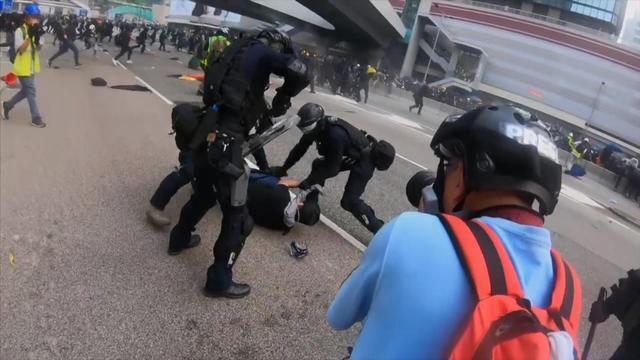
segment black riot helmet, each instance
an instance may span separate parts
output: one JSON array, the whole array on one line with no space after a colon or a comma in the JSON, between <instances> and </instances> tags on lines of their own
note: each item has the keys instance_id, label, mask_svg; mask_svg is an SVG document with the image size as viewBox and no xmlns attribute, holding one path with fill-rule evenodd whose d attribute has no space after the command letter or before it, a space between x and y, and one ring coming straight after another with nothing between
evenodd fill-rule
<instances>
[{"instance_id":1,"label":"black riot helmet","mask_svg":"<svg viewBox=\"0 0 640 360\"><path fill-rule=\"evenodd\" d=\"M372 143L371 155L374 165L377 170L384 171L388 169L393 163L395 158L395 148L388 142L384 140L380 140Z\"/></svg>"},{"instance_id":2,"label":"black riot helmet","mask_svg":"<svg viewBox=\"0 0 640 360\"><path fill-rule=\"evenodd\" d=\"M299 110L297 114L300 118L300 120L297 126L304 134L311 132L316 126L318 121L324 117L324 109L319 105L315 103L305 103Z\"/></svg>"},{"instance_id":3,"label":"black riot helmet","mask_svg":"<svg viewBox=\"0 0 640 360\"><path fill-rule=\"evenodd\" d=\"M255 37L266 45L271 47L282 53L292 54L293 50L289 36L283 32L276 29L266 29L268 30L263 30Z\"/></svg>"},{"instance_id":4,"label":"black riot helmet","mask_svg":"<svg viewBox=\"0 0 640 360\"><path fill-rule=\"evenodd\" d=\"M266 30L263 30L255 37L259 40L264 44L273 48L284 54L293 54L293 47L291 44L291 40L288 35L281 31L276 29L270 29Z\"/></svg>"},{"instance_id":5,"label":"black riot helmet","mask_svg":"<svg viewBox=\"0 0 640 360\"><path fill-rule=\"evenodd\" d=\"M512 191L527 194L534 197L539 203L539 214L544 215L551 214L556 206L561 188L562 168L558 161L558 152L550 134L537 119L534 115L513 106L500 106L492 105L477 108L462 115L450 116L442 123L434 135L430 146L441 159L434 188L440 202L440 207L442 211L442 196L444 192L444 166L443 159L454 158L462 159L464 167L464 181L467 194L475 190L496 191Z\"/></svg>"}]
</instances>

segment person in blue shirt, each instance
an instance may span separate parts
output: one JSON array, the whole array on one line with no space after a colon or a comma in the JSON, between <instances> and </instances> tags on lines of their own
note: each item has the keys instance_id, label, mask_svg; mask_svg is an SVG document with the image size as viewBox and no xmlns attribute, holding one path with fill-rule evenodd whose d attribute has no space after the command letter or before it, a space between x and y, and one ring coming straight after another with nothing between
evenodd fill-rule
<instances>
[{"instance_id":1,"label":"person in blue shirt","mask_svg":"<svg viewBox=\"0 0 640 360\"><path fill-rule=\"evenodd\" d=\"M534 116L511 106L491 106L475 109L461 116L453 116L444 121L434 136L431 147L441 160L433 187L424 189L436 195L421 198L420 209L431 209L469 219L478 218L494 230L504 245L514 266L525 295L535 307L548 307L554 284L554 268L550 252L552 247L550 232L543 227L543 216L551 214L557 202L561 186L561 168L557 159L557 151L547 131L539 125ZM440 359L447 358L476 304L473 285L467 276L452 241L438 217L427 213L407 212L390 221L375 236L364 253L361 263L344 282L328 310L327 317L329 323L335 330L346 330L359 321L363 327L353 347L351 359ZM539 206L537 210L532 207L535 200ZM429 204L430 199L436 199L436 204Z\"/></svg>"}]
</instances>

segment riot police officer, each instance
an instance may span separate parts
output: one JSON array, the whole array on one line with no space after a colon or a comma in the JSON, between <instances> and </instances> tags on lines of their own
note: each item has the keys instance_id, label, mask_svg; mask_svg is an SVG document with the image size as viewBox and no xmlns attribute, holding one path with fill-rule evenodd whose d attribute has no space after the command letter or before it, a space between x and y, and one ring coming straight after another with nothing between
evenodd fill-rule
<instances>
[{"instance_id":1,"label":"riot police officer","mask_svg":"<svg viewBox=\"0 0 640 360\"><path fill-rule=\"evenodd\" d=\"M204 295L211 297L242 298L250 293L250 285L237 283L232 280L232 269L243 247L246 238L252 230L253 223L246 207L246 197L249 175L249 169L243 159L242 150L250 133L263 113L267 111L263 95L272 73L284 77L284 84L278 88L272 103L271 116L282 116L290 106L290 98L296 95L309 84L305 65L294 56L290 40L287 35L275 30L264 30L254 37L247 37L229 46L217 60L209 65L205 74L203 101L206 107L201 120L197 125L190 126L174 125L174 128L189 128L188 136L176 132L176 141L179 146L191 148L193 152L195 180L195 192L181 211L179 223L171 230L169 252L173 255L199 244L199 237L192 234L197 223L216 202L220 203L223 215L220 233L214 247L214 262L208 269Z\"/></svg>"},{"instance_id":2,"label":"riot police officer","mask_svg":"<svg viewBox=\"0 0 640 360\"><path fill-rule=\"evenodd\" d=\"M306 152L309 147L316 142L319 155L323 156L313 161L311 174L298 185L302 189L306 189L315 184L323 186L326 180L335 176L341 171L349 171L349 176L341 202L342 208L350 212L370 231L374 234L385 223L375 216L374 210L361 199L368 182L372 177L376 169L383 171L388 169L394 161L395 155L395 150L393 146L384 140L378 140L353 126L342 119L330 116L325 116L323 108L319 104L307 103L299 109L298 115L302 121L310 119L318 119L317 123L303 130L304 134L289 154L283 166L271 168L271 172L276 175L283 176Z\"/></svg>"}]
</instances>

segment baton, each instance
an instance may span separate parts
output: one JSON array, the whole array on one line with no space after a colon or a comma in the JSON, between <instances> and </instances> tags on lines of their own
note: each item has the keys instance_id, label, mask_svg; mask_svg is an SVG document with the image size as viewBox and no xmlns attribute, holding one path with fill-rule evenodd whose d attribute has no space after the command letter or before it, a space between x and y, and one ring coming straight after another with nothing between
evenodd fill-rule
<instances>
[{"instance_id":1,"label":"baton","mask_svg":"<svg viewBox=\"0 0 640 360\"><path fill-rule=\"evenodd\" d=\"M274 124L263 132L254 136L247 141L243 150L243 157L245 157L252 153L256 150L263 147L267 144L281 135L296 125L297 125L300 119L298 115L293 115L289 116L282 116L278 121L278 117L274 119Z\"/></svg>"}]
</instances>

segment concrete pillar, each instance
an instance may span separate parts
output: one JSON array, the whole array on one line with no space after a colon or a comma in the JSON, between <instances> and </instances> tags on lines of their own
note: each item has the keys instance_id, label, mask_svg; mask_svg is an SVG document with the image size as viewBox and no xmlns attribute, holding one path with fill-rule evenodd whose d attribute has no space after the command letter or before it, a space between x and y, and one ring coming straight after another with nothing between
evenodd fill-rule
<instances>
[{"instance_id":1,"label":"concrete pillar","mask_svg":"<svg viewBox=\"0 0 640 360\"><path fill-rule=\"evenodd\" d=\"M455 71L459 57L460 53L460 51L458 47L454 45L451 58L449 62L449 66L446 72L446 77L454 76Z\"/></svg>"},{"instance_id":2,"label":"concrete pillar","mask_svg":"<svg viewBox=\"0 0 640 360\"><path fill-rule=\"evenodd\" d=\"M560 19L561 11L560 9L552 7L550 7L547 14L548 17L556 19Z\"/></svg>"},{"instance_id":3,"label":"concrete pillar","mask_svg":"<svg viewBox=\"0 0 640 360\"><path fill-rule=\"evenodd\" d=\"M482 81L483 77L487 64L488 60L487 55L483 53L480 58L474 79L472 83L472 87L477 89Z\"/></svg>"},{"instance_id":4,"label":"concrete pillar","mask_svg":"<svg viewBox=\"0 0 640 360\"><path fill-rule=\"evenodd\" d=\"M419 42L422 36L424 30L424 26L420 16L416 16L416 17L407 49L405 55L400 73L400 77L412 76L413 71L417 57L418 52L419 48Z\"/></svg>"},{"instance_id":5,"label":"concrete pillar","mask_svg":"<svg viewBox=\"0 0 640 360\"><path fill-rule=\"evenodd\" d=\"M521 10L524 11L529 12L533 12L533 3L529 2L525 0L526 1L522 3L522 7Z\"/></svg>"}]
</instances>

